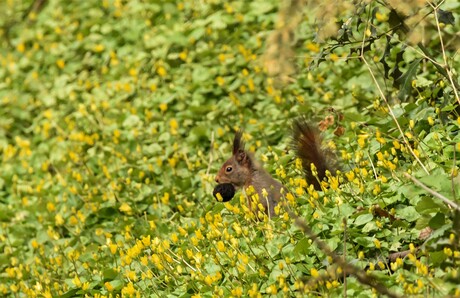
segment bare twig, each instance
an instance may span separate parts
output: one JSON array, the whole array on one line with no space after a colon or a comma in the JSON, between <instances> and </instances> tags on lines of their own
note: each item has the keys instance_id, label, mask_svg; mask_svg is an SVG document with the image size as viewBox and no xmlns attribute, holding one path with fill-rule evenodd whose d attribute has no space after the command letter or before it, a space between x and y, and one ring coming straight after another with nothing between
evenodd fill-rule
<instances>
[{"instance_id":1,"label":"bare twig","mask_svg":"<svg viewBox=\"0 0 460 298\"><path fill-rule=\"evenodd\" d=\"M405 251L393 253L388 256L388 261L390 262L394 262L399 258L403 258L407 256L411 251L409 250L407 250Z\"/></svg>"},{"instance_id":2,"label":"bare twig","mask_svg":"<svg viewBox=\"0 0 460 298\"><path fill-rule=\"evenodd\" d=\"M433 6L433 4L429 1L428 0L429 5L433 8L435 17L438 34L441 45L442 55L444 61L444 65L442 66L446 69L443 69L446 74L446 76L449 80L452 85L453 88L452 88L458 103L460 104L460 100L459 95L457 89L460 89L458 82L453 80L450 68L447 60L447 56L445 51L444 42L442 36L440 25L438 17L438 11L439 7L443 1L439 4L437 6Z\"/></svg>"},{"instance_id":3,"label":"bare twig","mask_svg":"<svg viewBox=\"0 0 460 298\"><path fill-rule=\"evenodd\" d=\"M378 175L375 167L371 157L370 158L370 154L367 152L366 151L368 158L368 159L370 163L373 170L374 176L376 180L378 179Z\"/></svg>"},{"instance_id":4,"label":"bare twig","mask_svg":"<svg viewBox=\"0 0 460 298\"><path fill-rule=\"evenodd\" d=\"M345 218L343 218L344 231L343 235L344 233L343 239L344 237L343 257L343 261L346 262L346 253L347 235L347 222ZM346 274L346 270L343 270L343 275L344 281L343 285L344 285L343 293L343 297L346 298L347 296L347 283Z\"/></svg>"},{"instance_id":5,"label":"bare twig","mask_svg":"<svg viewBox=\"0 0 460 298\"><path fill-rule=\"evenodd\" d=\"M304 234L314 242L315 242L319 249L323 251L326 255L332 258L333 262L342 268L345 276L349 274L355 276L360 283L371 287L381 294L390 297L401 297L395 293L391 292L387 287L376 280L372 275L368 275L365 271L347 262L342 258L337 255L314 233L304 220L297 216L294 212L290 210L286 203L284 204L287 212L291 218L295 220L295 224L304 232Z\"/></svg>"},{"instance_id":6,"label":"bare twig","mask_svg":"<svg viewBox=\"0 0 460 298\"><path fill-rule=\"evenodd\" d=\"M456 194L454 180L454 176L456 165L456 153L455 146L457 145L452 145L454 146L453 155L453 167L451 175L451 185L453 197L454 200L457 200L457 196Z\"/></svg>"},{"instance_id":7,"label":"bare twig","mask_svg":"<svg viewBox=\"0 0 460 298\"><path fill-rule=\"evenodd\" d=\"M214 132L213 130L211 134L210 151L208 165L208 167L206 171L206 176L208 176L210 171L211 165L213 161L213 153L212 155L214 144Z\"/></svg>"},{"instance_id":8,"label":"bare twig","mask_svg":"<svg viewBox=\"0 0 460 298\"><path fill-rule=\"evenodd\" d=\"M419 186L426 191L435 197L436 197L444 202L444 203L457 210L460 211L460 206L454 202L447 198L441 194L431 189L425 185L420 181L414 177L406 173L404 173L404 176L412 180L415 184Z\"/></svg>"}]
</instances>

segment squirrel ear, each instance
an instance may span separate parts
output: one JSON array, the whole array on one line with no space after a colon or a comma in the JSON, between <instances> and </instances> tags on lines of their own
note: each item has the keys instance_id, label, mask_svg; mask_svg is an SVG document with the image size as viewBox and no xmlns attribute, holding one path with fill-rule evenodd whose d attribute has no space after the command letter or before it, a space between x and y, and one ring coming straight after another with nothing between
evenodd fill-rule
<instances>
[{"instance_id":1,"label":"squirrel ear","mask_svg":"<svg viewBox=\"0 0 460 298\"><path fill-rule=\"evenodd\" d=\"M251 159L247 152L244 149L244 143L242 140L242 135L243 133L240 129L235 135L233 143L233 154L235 158L235 159L238 163L247 167L251 167L252 165Z\"/></svg>"},{"instance_id":2,"label":"squirrel ear","mask_svg":"<svg viewBox=\"0 0 460 298\"><path fill-rule=\"evenodd\" d=\"M243 163L243 162L247 157L247 155L245 151L243 150L238 150L238 151L235 155L236 161L239 163Z\"/></svg>"}]
</instances>

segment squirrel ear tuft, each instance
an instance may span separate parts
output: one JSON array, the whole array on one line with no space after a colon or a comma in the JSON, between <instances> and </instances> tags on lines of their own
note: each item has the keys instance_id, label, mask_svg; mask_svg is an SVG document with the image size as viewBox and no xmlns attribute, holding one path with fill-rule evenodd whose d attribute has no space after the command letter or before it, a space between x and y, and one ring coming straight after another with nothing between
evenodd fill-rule
<instances>
[{"instance_id":1,"label":"squirrel ear tuft","mask_svg":"<svg viewBox=\"0 0 460 298\"><path fill-rule=\"evenodd\" d=\"M245 150L244 148L245 146L244 142L242 140L242 134L243 134L242 130L239 130L235 135L233 143L233 155L235 159L239 164L249 168L250 167L252 167L252 163L251 158Z\"/></svg>"},{"instance_id":2,"label":"squirrel ear tuft","mask_svg":"<svg viewBox=\"0 0 460 298\"><path fill-rule=\"evenodd\" d=\"M233 142L233 155L236 155L241 151L245 152L244 151L244 143L242 140L242 134L243 134L242 130L240 130L235 133L235 134Z\"/></svg>"}]
</instances>

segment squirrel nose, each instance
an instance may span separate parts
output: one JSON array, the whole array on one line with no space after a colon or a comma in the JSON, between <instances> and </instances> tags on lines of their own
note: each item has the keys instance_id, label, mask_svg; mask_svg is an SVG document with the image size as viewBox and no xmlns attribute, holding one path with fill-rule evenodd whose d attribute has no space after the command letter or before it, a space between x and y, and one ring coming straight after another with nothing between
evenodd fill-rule
<instances>
[{"instance_id":1,"label":"squirrel nose","mask_svg":"<svg viewBox=\"0 0 460 298\"><path fill-rule=\"evenodd\" d=\"M216 176L215 181L217 183L219 183L219 179L218 176Z\"/></svg>"}]
</instances>

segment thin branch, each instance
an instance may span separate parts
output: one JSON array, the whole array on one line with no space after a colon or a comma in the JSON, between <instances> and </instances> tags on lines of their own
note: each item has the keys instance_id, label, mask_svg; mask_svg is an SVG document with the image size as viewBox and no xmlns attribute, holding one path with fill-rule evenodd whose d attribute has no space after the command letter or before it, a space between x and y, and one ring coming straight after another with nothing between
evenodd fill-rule
<instances>
[{"instance_id":1,"label":"thin branch","mask_svg":"<svg viewBox=\"0 0 460 298\"><path fill-rule=\"evenodd\" d=\"M409 173L404 173L404 176L412 180L415 184L419 186L426 191L435 197L436 197L441 200L446 204L459 211L460 211L460 206L454 202L447 198L441 194L431 189L425 185L420 181L414 177L408 174Z\"/></svg>"},{"instance_id":2,"label":"thin branch","mask_svg":"<svg viewBox=\"0 0 460 298\"><path fill-rule=\"evenodd\" d=\"M347 222L345 218L343 218L344 231L343 235L344 233L343 239L344 237L343 243L344 241L343 254L343 261L346 262L346 255L347 233ZM346 274L346 270L344 270L343 273L344 282L343 283L344 287L343 292L343 297L346 298L347 298L347 283Z\"/></svg>"},{"instance_id":3,"label":"thin branch","mask_svg":"<svg viewBox=\"0 0 460 298\"><path fill-rule=\"evenodd\" d=\"M451 185L453 197L454 200L457 200L456 189L455 191L454 177L456 165L456 154L455 145L452 146L454 147L453 154L453 168L451 174Z\"/></svg>"},{"instance_id":4,"label":"thin branch","mask_svg":"<svg viewBox=\"0 0 460 298\"><path fill-rule=\"evenodd\" d=\"M405 250L405 251L393 253L388 256L388 261L391 262L389 263L394 262L399 258L403 259L404 258L410 253L411 253L411 250Z\"/></svg>"},{"instance_id":5,"label":"thin branch","mask_svg":"<svg viewBox=\"0 0 460 298\"><path fill-rule=\"evenodd\" d=\"M438 17L438 11L439 7L443 1L440 2L435 8L430 2L430 5L433 9L436 22L437 29L441 45L442 55L444 62L444 66L447 76L453 87L453 90L456 97L457 102L460 104L460 99L457 90L458 88L460 91L460 85L459 87L458 82L453 80L450 69L448 64L447 57L445 50L444 43L441 32L440 25Z\"/></svg>"},{"instance_id":6,"label":"thin branch","mask_svg":"<svg viewBox=\"0 0 460 298\"><path fill-rule=\"evenodd\" d=\"M304 220L297 216L294 212L290 210L286 203L284 204L287 212L291 218L295 220L295 224L303 231L305 235L315 242L319 249L323 251L327 256L331 257L335 264L336 264L343 268L344 274L349 274L355 276L360 283L371 287L381 294L386 296L395 298L400 296L395 293L391 292L387 287L376 280L373 276L368 274L363 270L347 262L342 258L337 255L331 250L327 244L320 239L311 229Z\"/></svg>"},{"instance_id":7,"label":"thin branch","mask_svg":"<svg viewBox=\"0 0 460 298\"><path fill-rule=\"evenodd\" d=\"M212 153L214 145L214 132L213 130L211 134L210 151L209 156L208 167L206 171L206 176L208 176L210 171L211 165L213 161L213 155Z\"/></svg>"},{"instance_id":8,"label":"thin branch","mask_svg":"<svg viewBox=\"0 0 460 298\"><path fill-rule=\"evenodd\" d=\"M432 62L432 63L440 74L449 80L452 86L452 88L456 97L458 103L459 102L460 103L459 95L458 94L457 89L460 90L460 86L458 82L454 80L453 79L449 68L446 59L446 64L442 65L434 60L434 59L423 44L419 43L417 45L427 59ZM442 51L443 51L444 54L444 48Z\"/></svg>"}]
</instances>

